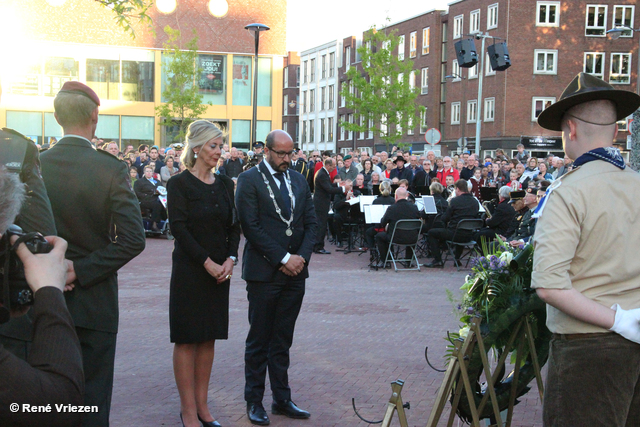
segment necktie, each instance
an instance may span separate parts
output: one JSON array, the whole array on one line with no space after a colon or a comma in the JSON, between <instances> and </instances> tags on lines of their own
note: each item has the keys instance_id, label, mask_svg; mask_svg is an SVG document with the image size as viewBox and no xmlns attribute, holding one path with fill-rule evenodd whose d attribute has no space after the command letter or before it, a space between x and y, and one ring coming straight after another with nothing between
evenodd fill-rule
<instances>
[{"instance_id":1,"label":"necktie","mask_svg":"<svg viewBox=\"0 0 640 427\"><path fill-rule=\"evenodd\" d=\"M291 200L288 189L286 185L284 173L279 172L273 175L280 181L280 191L282 198L284 202L284 206L282 210L283 217L288 218L291 216Z\"/></svg>"}]
</instances>

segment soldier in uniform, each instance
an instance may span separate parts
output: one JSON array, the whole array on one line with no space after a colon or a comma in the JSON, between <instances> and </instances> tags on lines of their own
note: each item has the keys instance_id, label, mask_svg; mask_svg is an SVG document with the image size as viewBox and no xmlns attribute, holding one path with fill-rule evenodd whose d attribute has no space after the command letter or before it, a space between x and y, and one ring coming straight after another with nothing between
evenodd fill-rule
<instances>
[{"instance_id":1,"label":"soldier in uniform","mask_svg":"<svg viewBox=\"0 0 640 427\"><path fill-rule=\"evenodd\" d=\"M27 197L15 222L19 226L26 232L39 232L46 236L53 236L57 234L50 203L40 172L40 164L38 148L33 141L14 130L3 127L0 131L0 164L10 172L18 174L21 181L25 187ZM11 320L0 327L0 342L7 349L20 358L26 360L32 335L32 326L29 314ZM2 93L2 87L0 83L0 100Z\"/></svg>"}]
</instances>

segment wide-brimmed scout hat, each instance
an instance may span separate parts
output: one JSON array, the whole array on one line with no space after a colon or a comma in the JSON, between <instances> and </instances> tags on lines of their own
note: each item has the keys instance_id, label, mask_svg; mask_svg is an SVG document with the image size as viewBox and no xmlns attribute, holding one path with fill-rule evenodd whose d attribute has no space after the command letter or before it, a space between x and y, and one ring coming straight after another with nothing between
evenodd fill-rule
<instances>
[{"instance_id":1,"label":"wide-brimmed scout hat","mask_svg":"<svg viewBox=\"0 0 640 427\"><path fill-rule=\"evenodd\" d=\"M600 100L609 100L614 102L616 106L617 116L617 120L622 120L634 112L640 105L640 96L630 91L616 89L611 85L592 75L580 72L565 89L562 94L559 101L542 111L538 118L538 124L542 127L550 130L561 131L561 122L564 114L572 107L585 102Z\"/></svg>"},{"instance_id":2,"label":"wide-brimmed scout hat","mask_svg":"<svg viewBox=\"0 0 640 427\"><path fill-rule=\"evenodd\" d=\"M518 200L524 199L525 195L526 195L526 191L522 190L518 190L516 191L512 191L508 194L510 194L510 201L507 203L511 204L514 203Z\"/></svg>"},{"instance_id":3,"label":"wide-brimmed scout hat","mask_svg":"<svg viewBox=\"0 0 640 427\"><path fill-rule=\"evenodd\" d=\"M401 162L406 163L406 161L402 155L398 155L393 161L394 164L398 162L399 161L403 161Z\"/></svg>"}]
</instances>

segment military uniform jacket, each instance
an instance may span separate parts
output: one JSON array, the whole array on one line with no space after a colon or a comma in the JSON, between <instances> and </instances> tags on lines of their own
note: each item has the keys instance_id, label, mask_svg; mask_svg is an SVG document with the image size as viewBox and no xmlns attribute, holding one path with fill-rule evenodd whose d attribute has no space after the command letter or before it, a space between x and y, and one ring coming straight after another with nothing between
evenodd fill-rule
<instances>
[{"instance_id":1,"label":"military uniform jacket","mask_svg":"<svg viewBox=\"0 0 640 427\"><path fill-rule=\"evenodd\" d=\"M96 151L86 139L74 137L63 137L53 148L41 154L42 173L51 204L59 236L68 241L67 258L73 261L77 279L75 289L65 293L67 304L76 326L94 330L116 333L118 325L118 302L117 271L145 248L145 238L138 201L129 184L126 165L108 152ZM115 238L112 239L111 229L115 227Z\"/></svg>"}]
</instances>

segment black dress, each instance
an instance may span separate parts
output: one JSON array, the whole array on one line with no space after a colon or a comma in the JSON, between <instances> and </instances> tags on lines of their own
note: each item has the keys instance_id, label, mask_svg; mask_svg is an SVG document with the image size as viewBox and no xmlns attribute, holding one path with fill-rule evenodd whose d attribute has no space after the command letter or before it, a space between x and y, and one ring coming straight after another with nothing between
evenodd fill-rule
<instances>
[{"instance_id":1,"label":"black dress","mask_svg":"<svg viewBox=\"0 0 640 427\"><path fill-rule=\"evenodd\" d=\"M203 265L208 257L220 265L230 256L237 256L240 237L240 224L232 225L232 210L234 185L232 180L225 176L217 175L214 184L204 183L187 170L168 180L167 190L170 227L175 240L170 288L170 338L173 343L197 343L228 338L229 287L230 280L218 284L215 278L208 273Z\"/></svg>"}]
</instances>

